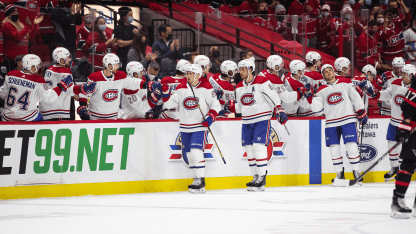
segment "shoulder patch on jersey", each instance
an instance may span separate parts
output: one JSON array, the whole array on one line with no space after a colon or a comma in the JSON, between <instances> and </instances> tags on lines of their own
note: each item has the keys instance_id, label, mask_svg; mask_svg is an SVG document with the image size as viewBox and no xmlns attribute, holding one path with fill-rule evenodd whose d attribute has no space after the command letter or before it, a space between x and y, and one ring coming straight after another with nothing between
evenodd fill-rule
<instances>
[{"instance_id":1,"label":"shoulder patch on jersey","mask_svg":"<svg viewBox=\"0 0 416 234\"><path fill-rule=\"evenodd\" d=\"M392 84L392 85L396 85L401 86L402 84L402 79L397 79L393 81Z\"/></svg>"}]
</instances>

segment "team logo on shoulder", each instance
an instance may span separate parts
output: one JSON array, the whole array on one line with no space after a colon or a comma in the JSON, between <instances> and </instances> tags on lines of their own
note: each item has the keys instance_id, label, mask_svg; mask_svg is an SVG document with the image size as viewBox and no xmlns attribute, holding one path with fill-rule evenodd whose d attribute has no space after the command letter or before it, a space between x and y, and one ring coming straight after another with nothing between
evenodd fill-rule
<instances>
[{"instance_id":1,"label":"team logo on shoulder","mask_svg":"<svg viewBox=\"0 0 416 234\"><path fill-rule=\"evenodd\" d=\"M273 127L271 127L270 130L269 140L269 144L267 147L267 163L269 163L270 162L272 158L279 158L286 157L286 156L283 151L283 148L285 144L279 137L277 133ZM247 153L245 152L243 156L243 158L247 158Z\"/></svg>"},{"instance_id":2,"label":"team logo on shoulder","mask_svg":"<svg viewBox=\"0 0 416 234\"><path fill-rule=\"evenodd\" d=\"M241 98L241 103L246 106L248 106L253 105L256 101L254 99L254 94L252 93L246 93L248 94L244 94Z\"/></svg>"},{"instance_id":3,"label":"team logo on shoulder","mask_svg":"<svg viewBox=\"0 0 416 234\"><path fill-rule=\"evenodd\" d=\"M190 97L186 97L183 102L183 105L185 109L189 110L193 110L197 108L198 108L198 104L199 100L198 98Z\"/></svg>"},{"instance_id":4,"label":"team logo on shoulder","mask_svg":"<svg viewBox=\"0 0 416 234\"><path fill-rule=\"evenodd\" d=\"M377 152L377 150L374 146L366 144L364 144L358 147L360 147L361 156L360 154L361 160L361 162L367 162L371 161L377 157L378 150Z\"/></svg>"},{"instance_id":5,"label":"team logo on shoulder","mask_svg":"<svg viewBox=\"0 0 416 234\"><path fill-rule=\"evenodd\" d=\"M189 166L189 162L187 157L186 155L182 155L182 144L181 133L179 133L175 141L175 145L169 145L170 147L171 153L172 153L169 158L169 161L180 161L184 162L187 166ZM215 160L215 159L212 152L214 144L210 144L208 143L210 138L211 137L207 136L207 141L205 145L204 156L205 161L210 160Z\"/></svg>"},{"instance_id":6,"label":"team logo on shoulder","mask_svg":"<svg viewBox=\"0 0 416 234\"><path fill-rule=\"evenodd\" d=\"M327 96L327 101L329 105L335 105L341 103L343 100L342 93L340 92L337 92L329 94L328 98Z\"/></svg>"},{"instance_id":7,"label":"team logo on shoulder","mask_svg":"<svg viewBox=\"0 0 416 234\"><path fill-rule=\"evenodd\" d=\"M403 95L397 94L399 95L396 95L394 99L394 103L398 106L400 106L403 102L405 97Z\"/></svg>"},{"instance_id":8,"label":"team logo on shoulder","mask_svg":"<svg viewBox=\"0 0 416 234\"><path fill-rule=\"evenodd\" d=\"M112 89L105 91L102 96L102 99L106 102L111 102L117 99L118 97L118 90L116 89Z\"/></svg>"}]
</instances>

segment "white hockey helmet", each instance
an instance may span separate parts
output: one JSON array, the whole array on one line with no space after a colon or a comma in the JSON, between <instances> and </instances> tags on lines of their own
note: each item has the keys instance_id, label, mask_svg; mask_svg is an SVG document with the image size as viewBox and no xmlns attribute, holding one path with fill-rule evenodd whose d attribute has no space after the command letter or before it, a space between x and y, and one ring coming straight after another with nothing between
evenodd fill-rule
<instances>
[{"instance_id":1,"label":"white hockey helmet","mask_svg":"<svg viewBox=\"0 0 416 234\"><path fill-rule=\"evenodd\" d=\"M321 69L321 73L323 74L324 70L328 68L330 68L334 71L335 71L332 65L328 64L324 64L326 65L323 65Z\"/></svg>"},{"instance_id":2,"label":"white hockey helmet","mask_svg":"<svg viewBox=\"0 0 416 234\"><path fill-rule=\"evenodd\" d=\"M266 63L267 67L271 70L279 72L284 66L284 62L280 55L272 55L268 57ZM277 66L279 66L279 69L277 70L275 70L276 65Z\"/></svg>"},{"instance_id":3,"label":"white hockey helmet","mask_svg":"<svg viewBox=\"0 0 416 234\"><path fill-rule=\"evenodd\" d=\"M362 73L367 74L369 72L370 72L371 76L376 77L377 73L376 69L374 68L375 67L369 64L368 64L366 65L362 68Z\"/></svg>"},{"instance_id":4,"label":"white hockey helmet","mask_svg":"<svg viewBox=\"0 0 416 234\"><path fill-rule=\"evenodd\" d=\"M292 60L290 63L289 67L290 69L291 74L299 75L298 72L299 71L303 72L302 73L301 77L302 76L304 75L304 71L306 67L305 63L303 61L297 60Z\"/></svg>"},{"instance_id":5,"label":"white hockey helmet","mask_svg":"<svg viewBox=\"0 0 416 234\"><path fill-rule=\"evenodd\" d=\"M182 59L180 60L179 60L176 66L176 70L177 70L183 73L186 73L186 66L190 65L191 63L187 60Z\"/></svg>"},{"instance_id":6,"label":"white hockey helmet","mask_svg":"<svg viewBox=\"0 0 416 234\"><path fill-rule=\"evenodd\" d=\"M36 56L38 55L32 54L26 54L22 59L22 65L24 70L28 70L33 73L36 74L39 70L41 67L42 62L40 58L40 57ZM36 70L35 72L31 71L32 66L35 66Z\"/></svg>"},{"instance_id":7,"label":"white hockey helmet","mask_svg":"<svg viewBox=\"0 0 416 234\"><path fill-rule=\"evenodd\" d=\"M68 57L70 61L72 58L71 54L66 48L62 47L58 47L53 51L52 55L54 62L61 65L66 65L64 64L68 61ZM62 59L66 62L63 64L61 64L61 59Z\"/></svg>"},{"instance_id":8,"label":"white hockey helmet","mask_svg":"<svg viewBox=\"0 0 416 234\"><path fill-rule=\"evenodd\" d=\"M196 78L198 73L199 75L200 73L200 78L203 74L203 71L201 65L197 64L188 64L190 65L186 66L186 71L189 72L195 73L194 74L195 76L194 77Z\"/></svg>"},{"instance_id":9,"label":"white hockey helmet","mask_svg":"<svg viewBox=\"0 0 416 234\"><path fill-rule=\"evenodd\" d=\"M134 61L129 63L128 63L126 67L126 72L128 76L133 77L134 77L134 73L137 73L141 78L140 74L144 75L142 74L144 73L144 69L143 65L139 62Z\"/></svg>"},{"instance_id":10,"label":"white hockey helmet","mask_svg":"<svg viewBox=\"0 0 416 234\"><path fill-rule=\"evenodd\" d=\"M237 64L234 62L230 60L226 60L222 62L220 68L222 74L229 76L229 71L233 72L232 73L231 77L234 77L237 72Z\"/></svg>"},{"instance_id":11,"label":"white hockey helmet","mask_svg":"<svg viewBox=\"0 0 416 234\"><path fill-rule=\"evenodd\" d=\"M120 68L122 65L119 58L116 54L112 53L109 53L105 55L103 59L103 66L108 70L113 71L113 70L116 64ZM107 66L111 64L113 68L112 70L110 70Z\"/></svg>"},{"instance_id":12,"label":"white hockey helmet","mask_svg":"<svg viewBox=\"0 0 416 234\"><path fill-rule=\"evenodd\" d=\"M405 64L405 62L403 58L401 57L395 57L392 62L392 66L395 67L403 67Z\"/></svg>"},{"instance_id":13,"label":"white hockey helmet","mask_svg":"<svg viewBox=\"0 0 416 234\"><path fill-rule=\"evenodd\" d=\"M245 60L241 60L238 64L238 69L243 68L243 67L247 68L247 71L249 71L251 67L252 71L253 74L255 70L255 64L253 60L251 59L243 59Z\"/></svg>"},{"instance_id":14,"label":"white hockey helmet","mask_svg":"<svg viewBox=\"0 0 416 234\"><path fill-rule=\"evenodd\" d=\"M408 64L405 64L402 68L402 73L405 73L409 75L412 74L414 76L416 76L416 67L412 65Z\"/></svg>"},{"instance_id":15,"label":"white hockey helmet","mask_svg":"<svg viewBox=\"0 0 416 234\"><path fill-rule=\"evenodd\" d=\"M194 64L197 64L204 68L208 67L206 66L212 67L211 64L211 63L208 57L204 55L199 55L194 58Z\"/></svg>"},{"instance_id":16,"label":"white hockey helmet","mask_svg":"<svg viewBox=\"0 0 416 234\"><path fill-rule=\"evenodd\" d=\"M341 72L343 72L342 68L344 68L344 67L348 69L350 69L351 64L349 59L345 57L340 57L335 60L334 64L336 71Z\"/></svg>"},{"instance_id":17,"label":"white hockey helmet","mask_svg":"<svg viewBox=\"0 0 416 234\"><path fill-rule=\"evenodd\" d=\"M322 64L322 59L319 53L314 51L311 51L307 53L305 57L307 63L309 63L313 64L315 60L316 60Z\"/></svg>"}]
</instances>

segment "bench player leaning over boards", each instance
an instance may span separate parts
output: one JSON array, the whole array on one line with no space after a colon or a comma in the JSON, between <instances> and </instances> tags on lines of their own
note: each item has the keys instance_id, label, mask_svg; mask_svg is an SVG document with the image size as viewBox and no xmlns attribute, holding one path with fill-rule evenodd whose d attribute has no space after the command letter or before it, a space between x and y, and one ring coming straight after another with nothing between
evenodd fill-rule
<instances>
[{"instance_id":1,"label":"bench player leaning over boards","mask_svg":"<svg viewBox=\"0 0 416 234\"><path fill-rule=\"evenodd\" d=\"M95 88L96 84L91 82L84 83L82 86L72 84L72 75L69 75L60 81L55 88L51 89L46 83L44 78L38 75L39 69L42 63L40 58L37 55L29 54L22 58L23 71L17 70L10 71L5 78L4 85L0 87L0 98L5 99L5 105L3 115L3 120L8 121L42 121L43 118L37 106L37 102L43 103L56 101L61 94L67 92L70 96L75 95L92 93Z\"/></svg>"}]
</instances>

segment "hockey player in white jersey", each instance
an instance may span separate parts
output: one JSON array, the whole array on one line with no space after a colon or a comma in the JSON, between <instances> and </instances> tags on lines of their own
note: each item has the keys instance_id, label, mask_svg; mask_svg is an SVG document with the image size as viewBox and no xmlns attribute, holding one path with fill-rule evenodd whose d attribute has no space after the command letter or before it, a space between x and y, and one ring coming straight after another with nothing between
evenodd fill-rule
<instances>
[{"instance_id":1,"label":"hockey player in white jersey","mask_svg":"<svg viewBox=\"0 0 416 234\"><path fill-rule=\"evenodd\" d=\"M53 50L52 57L55 64L49 67L46 71L44 79L45 79L47 85L52 88L56 87L61 80L69 75L72 75L70 69L70 63L72 63L72 59L71 54L66 48L60 47ZM70 120L70 115L71 97L69 92L61 94L56 101L52 102L39 102L39 108L44 120Z\"/></svg>"},{"instance_id":2,"label":"hockey player in white jersey","mask_svg":"<svg viewBox=\"0 0 416 234\"><path fill-rule=\"evenodd\" d=\"M221 110L218 117L227 117L227 115L231 113L225 107L226 103L230 100L234 100L235 98L233 85L230 82L237 73L237 65L235 62L228 60L225 61L220 65L221 74L215 74L211 76L208 80L213 87L219 101L221 105Z\"/></svg>"},{"instance_id":3,"label":"hockey player in white jersey","mask_svg":"<svg viewBox=\"0 0 416 234\"><path fill-rule=\"evenodd\" d=\"M201 66L202 68L203 73L202 77L204 77L208 79L211 75L212 77L212 73L209 73L209 71L212 66L212 64L207 56L203 55L199 55L194 58L194 64L197 64Z\"/></svg>"},{"instance_id":4,"label":"hockey player in white jersey","mask_svg":"<svg viewBox=\"0 0 416 234\"><path fill-rule=\"evenodd\" d=\"M112 53L107 53L103 59L103 65L105 68L103 71L95 72L88 76L88 81L95 82L97 83L96 89L91 95L80 95L79 101L80 105L77 110L77 112L83 120L113 119L117 119L120 103L121 90L124 88L134 90L139 89L145 89L153 93L154 91L159 92L158 94L161 98L161 86L159 82L149 81L150 82L138 79L128 79L126 73L118 70L121 66L119 57ZM87 100L90 99L88 109L87 108Z\"/></svg>"},{"instance_id":5,"label":"hockey player in white jersey","mask_svg":"<svg viewBox=\"0 0 416 234\"><path fill-rule=\"evenodd\" d=\"M171 77L166 77L162 78L161 82L162 86L162 93L163 91L162 98L165 103L170 97L170 95L173 95L176 91L177 87L181 84L187 84L187 78L185 77L186 73L186 66L190 65L190 62L186 60L182 59L178 61L176 68L176 75ZM168 110L161 113L159 116L160 119L178 119L179 110L177 109L171 109L173 110Z\"/></svg>"},{"instance_id":6,"label":"hockey player in white jersey","mask_svg":"<svg viewBox=\"0 0 416 234\"><path fill-rule=\"evenodd\" d=\"M363 102L365 105L365 110L369 109L368 108L369 100L368 96L372 96L377 88L372 84L376 84L375 80L377 79L377 72L373 65L367 64L369 65L365 65L362 69L362 72L360 76L356 76L352 79L351 80L352 84L355 88L362 98ZM364 93L367 92L367 95Z\"/></svg>"},{"instance_id":7,"label":"hockey player in white jersey","mask_svg":"<svg viewBox=\"0 0 416 234\"><path fill-rule=\"evenodd\" d=\"M121 93L121 101L118 116L119 119L131 119L146 118L146 114L155 106L160 98L156 93L149 93L147 89L137 89L135 90L124 88ZM140 62L131 62L126 65L127 79L134 79L143 80L142 77L145 71L144 68ZM148 98L148 94L150 95Z\"/></svg>"},{"instance_id":8,"label":"hockey player in white jersey","mask_svg":"<svg viewBox=\"0 0 416 234\"><path fill-rule=\"evenodd\" d=\"M191 193L201 193L205 192L205 161L203 152L206 143L208 126L213 123L221 108L214 91L211 85L206 78L202 77L203 72L201 66L196 64L186 66L188 84L181 84L177 87L176 91L164 104L164 108L170 109L175 108L179 108L179 120L182 144L182 156L187 158L194 178L193 183L187 187ZM202 117L201 110L204 115Z\"/></svg>"},{"instance_id":9,"label":"hockey player in white jersey","mask_svg":"<svg viewBox=\"0 0 416 234\"><path fill-rule=\"evenodd\" d=\"M384 90L380 91L380 93L377 89L372 97L380 100L385 102L389 102L391 107L391 116L390 123L388 128L386 140L388 141L388 148L392 148L392 146L396 144L396 135L398 128L400 124L403 120L402 114L401 105L410 86L412 81L411 77L416 75L416 68L409 65L403 65L401 72L401 79L396 79ZM401 150L401 145L389 153L389 157L390 161L391 169L389 172L384 175L385 181L389 181L394 179L399 170L399 154Z\"/></svg>"},{"instance_id":10,"label":"hockey player in white jersey","mask_svg":"<svg viewBox=\"0 0 416 234\"><path fill-rule=\"evenodd\" d=\"M320 72L320 69L322 65L322 59L319 53L317 52L311 51L307 53L305 57L307 69L306 67L305 71L304 76L313 80L314 82L314 84L316 84L323 80L323 78Z\"/></svg>"},{"instance_id":11,"label":"hockey player in white jersey","mask_svg":"<svg viewBox=\"0 0 416 234\"><path fill-rule=\"evenodd\" d=\"M236 87L236 101L230 101L228 107L231 112L242 114L242 146L244 146L246 151L249 167L253 176L253 180L247 184L248 191L264 191L266 183L267 167L267 147L269 143L270 127L270 121L272 116L276 116L280 124L284 125L288 119L281 105L281 101L278 95L273 89L271 82L265 76L254 76L255 68L255 64L251 59L246 59L239 62L238 66L242 81Z\"/></svg>"},{"instance_id":12,"label":"hockey player in white jersey","mask_svg":"<svg viewBox=\"0 0 416 234\"><path fill-rule=\"evenodd\" d=\"M23 71L18 70L10 71L6 76L4 84L0 89L0 98L5 99L5 105L3 115L3 119L6 121L42 121L43 118L37 107L37 102L55 102L61 94L67 92L71 95L77 95L81 92L87 94L93 91L95 87L95 83L86 83L81 86L74 86L72 82L72 76L67 76L60 81L55 88L51 89L46 83L44 78L38 75L38 73L42 63L40 58L37 55L29 54L22 59Z\"/></svg>"},{"instance_id":13,"label":"hockey player in white jersey","mask_svg":"<svg viewBox=\"0 0 416 234\"><path fill-rule=\"evenodd\" d=\"M323 109L326 117L325 132L326 146L329 148L333 164L337 173L337 178L344 179L343 164L343 160L341 155L340 138L342 136L348 155L349 161L353 171L354 178L358 178L360 175L359 165L360 161L360 157L358 149L358 144L357 129L355 125L357 119L364 125L366 124L368 117L361 97L353 87L350 80L345 78L335 78L335 71L331 65L325 64L322 68L322 72L323 76L326 81L326 85L321 86L318 90L316 94L308 99L311 104L311 109L315 111Z\"/></svg>"},{"instance_id":14,"label":"hockey player in white jersey","mask_svg":"<svg viewBox=\"0 0 416 234\"><path fill-rule=\"evenodd\" d=\"M345 78L350 77L351 68L351 64L349 59L345 57L340 57L336 59L334 63L334 67L336 72L335 76L338 77L338 76L343 77Z\"/></svg>"},{"instance_id":15,"label":"hockey player in white jersey","mask_svg":"<svg viewBox=\"0 0 416 234\"><path fill-rule=\"evenodd\" d=\"M377 84L384 90L390 86L395 80L401 80L402 68L405 64L405 62L403 58L399 57L395 57L392 62L393 71L387 71L382 74L377 80ZM380 115L391 115L391 108L390 101L382 101L380 105L379 103L380 111Z\"/></svg>"}]
</instances>

